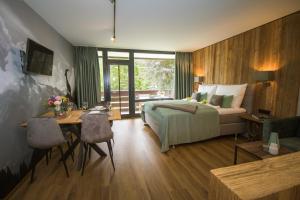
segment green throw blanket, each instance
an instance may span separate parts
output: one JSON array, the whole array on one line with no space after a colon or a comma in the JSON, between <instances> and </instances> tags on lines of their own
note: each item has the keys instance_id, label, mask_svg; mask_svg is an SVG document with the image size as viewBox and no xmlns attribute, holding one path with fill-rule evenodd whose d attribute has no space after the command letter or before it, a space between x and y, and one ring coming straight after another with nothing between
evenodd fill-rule
<instances>
[{"instance_id":1,"label":"green throw blanket","mask_svg":"<svg viewBox=\"0 0 300 200\"><path fill-rule=\"evenodd\" d=\"M169 150L169 146L179 144L188 143L205 140L216 137L220 135L219 119L219 115L216 109L208 106L197 103L180 100L169 100L171 101L151 102L146 102L144 105L142 115L143 120L147 123L147 117L145 117L145 113L151 117L151 120L158 124L159 129L157 133L161 142L161 151L165 152ZM188 104L192 106L198 106L195 114L190 113L172 109L168 108L164 108L158 107L154 110L151 108L158 103L176 105L181 105Z\"/></svg>"}]
</instances>

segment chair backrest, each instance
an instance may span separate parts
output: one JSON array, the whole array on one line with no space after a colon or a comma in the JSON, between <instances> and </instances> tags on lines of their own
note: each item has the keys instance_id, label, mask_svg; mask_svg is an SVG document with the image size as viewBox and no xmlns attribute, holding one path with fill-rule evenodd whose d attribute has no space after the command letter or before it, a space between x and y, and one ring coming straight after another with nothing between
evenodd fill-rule
<instances>
[{"instance_id":1,"label":"chair backrest","mask_svg":"<svg viewBox=\"0 0 300 200\"><path fill-rule=\"evenodd\" d=\"M32 147L40 149L47 149L63 143L65 142L65 139L60 128L58 124L54 118L33 118L28 121L27 132L27 138L28 144Z\"/></svg>"},{"instance_id":2,"label":"chair backrest","mask_svg":"<svg viewBox=\"0 0 300 200\"><path fill-rule=\"evenodd\" d=\"M82 117L82 119L81 140L85 142L92 143L107 141L113 138L113 134L111 128L108 118L109 117L105 114L87 114Z\"/></svg>"}]
</instances>

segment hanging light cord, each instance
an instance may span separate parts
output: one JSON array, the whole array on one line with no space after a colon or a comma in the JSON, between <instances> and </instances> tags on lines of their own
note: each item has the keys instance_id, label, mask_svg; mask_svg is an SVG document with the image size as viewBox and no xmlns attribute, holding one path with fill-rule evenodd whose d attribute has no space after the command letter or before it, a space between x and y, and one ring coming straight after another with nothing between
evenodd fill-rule
<instances>
[{"instance_id":1,"label":"hanging light cord","mask_svg":"<svg viewBox=\"0 0 300 200\"><path fill-rule=\"evenodd\" d=\"M113 37L115 40L116 36L115 32L116 26L116 0L113 1L114 6L114 10L113 23Z\"/></svg>"}]
</instances>

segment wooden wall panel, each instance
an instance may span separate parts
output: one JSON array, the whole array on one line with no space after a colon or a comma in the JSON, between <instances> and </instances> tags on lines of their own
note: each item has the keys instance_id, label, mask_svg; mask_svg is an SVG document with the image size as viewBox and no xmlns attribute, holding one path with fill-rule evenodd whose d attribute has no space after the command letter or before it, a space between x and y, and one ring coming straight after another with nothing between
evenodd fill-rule
<instances>
[{"instance_id":1,"label":"wooden wall panel","mask_svg":"<svg viewBox=\"0 0 300 200\"><path fill-rule=\"evenodd\" d=\"M205 78L205 83L228 84L251 83L255 83L255 71L264 71L271 70L275 71L275 81L272 82L271 87L264 87L259 83L257 83L255 102L255 109L262 108L271 110L275 116L282 117L293 116L296 114L298 93L300 85L300 11L292 14L225 40L204 48L198 50L193 53L194 59L194 69L195 75L200 75L204 74Z\"/></svg>"}]
</instances>

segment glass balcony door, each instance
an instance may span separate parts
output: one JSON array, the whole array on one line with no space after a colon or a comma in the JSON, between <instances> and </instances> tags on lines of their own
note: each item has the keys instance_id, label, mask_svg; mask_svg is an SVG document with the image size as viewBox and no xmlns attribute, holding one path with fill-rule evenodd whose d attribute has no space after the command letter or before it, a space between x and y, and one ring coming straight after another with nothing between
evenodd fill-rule
<instances>
[{"instance_id":1,"label":"glass balcony door","mask_svg":"<svg viewBox=\"0 0 300 200\"><path fill-rule=\"evenodd\" d=\"M120 111L122 116L127 115L129 115L129 67L128 65L120 64L111 64L109 65L110 75L111 105L112 109L116 109Z\"/></svg>"},{"instance_id":2,"label":"glass balcony door","mask_svg":"<svg viewBox=\"0 0 300 200\"><path fill-rule=\"evenodd\" d=\"M136 50L116 49L111 49L99 48L98 56L99 56L100 71L103 72L100 78L102 80L101 85L101 90L103 95L103 101L111 102L112 108L120 110L122 117L131 117L138 116L141 111L141 107L145 101L151 101L172 99L174 95L175 55L173 52L165 52Z\"/></svg>"}]
</instances>

